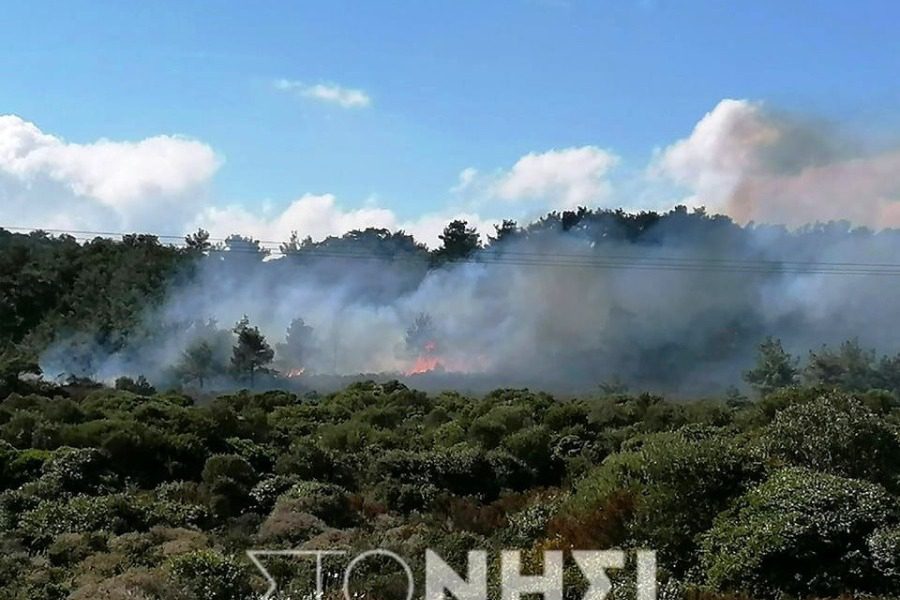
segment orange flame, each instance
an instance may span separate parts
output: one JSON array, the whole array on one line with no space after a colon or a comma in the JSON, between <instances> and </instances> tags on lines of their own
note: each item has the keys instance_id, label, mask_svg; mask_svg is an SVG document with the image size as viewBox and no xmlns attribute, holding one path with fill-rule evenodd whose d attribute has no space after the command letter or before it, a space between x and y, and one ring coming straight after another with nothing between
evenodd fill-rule
<instances>
[{"instance_id":1,"label":"orange flame","mask_svg":"<svg viewBox=\"0 0 900 600\"><path fill-rule=\"evenodd\" d=\"M435 356L419 356L410 369L405 372L408 376L426 373L434 370L441 366L439 359Z\"/></svg>"},{"instance_id":2,"label":"orange flame","mask_svg":"<svg viewBox=\"0 0 900 600\"><path fill-rule=\"evenodd\" d=\"M405 373L408 376L426 373L434 370L442 366L439 357L435 354L437 350L437 345L435 341L430 340L424 343L422 351L413 364Z\"/></svg>"}]
</instances>

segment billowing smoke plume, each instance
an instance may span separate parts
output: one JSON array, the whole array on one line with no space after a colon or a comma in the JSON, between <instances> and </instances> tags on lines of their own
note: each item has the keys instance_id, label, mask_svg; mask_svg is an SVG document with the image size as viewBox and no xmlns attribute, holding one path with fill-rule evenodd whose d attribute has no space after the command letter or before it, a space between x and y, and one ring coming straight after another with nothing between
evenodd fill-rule
<instances>
[{"instance_id":1,"label":"billowing smoke plume","mask_svg":"<svg viewBox=\"0 0 900 600\"><path fill-rule=\"evenodd\" d=\"M809 223L845 219L859 225L880 227L900 225L900 152L896 147L864 142L830 124L772 111L761 104L742 100L723 100L699 122L689 136L668 147L658 158L651 170L689 189L693 195L685 201L727 214L740 222L752 221L800 226Z\"/></svg>"}]
</instances>

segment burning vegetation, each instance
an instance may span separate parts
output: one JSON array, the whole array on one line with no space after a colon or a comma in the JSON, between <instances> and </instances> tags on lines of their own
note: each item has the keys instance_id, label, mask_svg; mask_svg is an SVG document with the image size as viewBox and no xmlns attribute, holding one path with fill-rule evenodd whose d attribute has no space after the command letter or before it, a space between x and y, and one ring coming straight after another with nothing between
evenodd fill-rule
<instances>
[{"instance_id":1,"label":"burning vegetation","mask_svg":"<svg viewBox=\"0 0 900 600\"><path fill-rule=\"evenodd\" d=\"M441 369L442 365L438 350L438 344L435 338L437 334L433 321L430 315L426 313L420 313L407 331L405 341L408 354L414 356L413 363L404 371L407 376L417 375Z\"/></svg>"},{"instance_id":2,"label":"burning vegetation","mask_svg":"<svg viewBox=\"0 0 900 600\"><path fill-rule=\"evenodd\" d=\"M427 341L423 347L421 352L415 359L414 364L404 373L408 376L416 375L438 370L444 368L438 355L436 342L432 341Z\"/></svg>"},{"instance_id":3,"label":"burning vegetation","mask_svg":"<svg viewBox=\"0 0 900 600\"><path fill-rule=\"evenodd\" d=\"M483 244L477 232L461 221L447 225L439 248L430 250L405 233L372 228L320 240L292 240L277 249L238 235L217 242L201 232L188 237L184 248L165 245L151 235L126 235L121 241L99 238L85 243L63 235L0 233L7 297L0 309L1 336L19 352L35 356L46 377L71 376L106 381L143 375L157 388L195 387L222 390L250 385L318 386L317 379L402 375L472 389L531 386L556 391L583 391L613 379L659 391L689 394L724 392L752 359L754 348L768 335L776 335L793 353L852 338L885 354L900 350L894 331L879 325L900 319L895 297L900 293L900 267L892 266L900 252L900 230L861 230L844 223L822 224L795 230L759 225L740 226L726 217L678 208L664 214L582 209L551 214L524 227L507 220ZM246 314L249 322L237 334L229 328ZM240 356L234 357L235 336L243 338Z\"/></svg>"}]
</instances>

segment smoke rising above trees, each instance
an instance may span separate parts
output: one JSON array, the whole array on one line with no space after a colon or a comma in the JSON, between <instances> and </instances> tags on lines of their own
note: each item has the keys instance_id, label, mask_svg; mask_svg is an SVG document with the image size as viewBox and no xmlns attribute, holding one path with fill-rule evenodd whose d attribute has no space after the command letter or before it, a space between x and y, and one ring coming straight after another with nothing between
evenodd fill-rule
<instances>
[{"instance_id":1,"label":"smoke rising above trees","mask_svg":"<svg viewBox=\"0 0 900 600\"><path fill-rule=\"evenodd\" d=\"M434 385L486 387L524 385L557 389L585 389L613 380L668 391L689 392L721 390L753 365L757 347L768 335L779 339L784 352L799 356L826 343L830 349L849 339L890 357L900 349L886 324L900 316L893 298L900 290L900 231L855 228L843 221L792 229L765 225L740 225L723 216L679 207L664 213L580 209L553 213L525 226L507 220L482 244L467 222L450 222L443 237L446 243L432 252L408 234L372 228L314 241L299 233L280 247L236 234L220 241L198 231L184 247L171 247L148 235L84 241L39 233L0 235L7 300L0 307L5 339L32 348L46 377L73 375L111 381L120 376L145 375L155 386L187 381L193 386L218 388L249 384L251 370L248 362L243 383L226 373L237 337L215 323L235 323L246 316L273 353L252 368L273 366L283 375L300 370L308 383L314 375L400 374L410 372L422 348L413 353L408 339L422 314L430 320L428 336L438 342L429 353L429 365L441 374Z\"/></svg>"}]
</instances>

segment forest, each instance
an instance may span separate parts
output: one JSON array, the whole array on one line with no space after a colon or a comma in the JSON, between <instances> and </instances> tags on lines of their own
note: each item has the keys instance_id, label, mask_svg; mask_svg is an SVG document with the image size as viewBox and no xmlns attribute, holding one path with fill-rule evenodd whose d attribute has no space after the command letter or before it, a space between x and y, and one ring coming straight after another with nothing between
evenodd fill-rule
<instances>
[{"instance_id":1,"label":"forest","mask_svg":"<svg viewBox=\"0 0 900 600\"><path fill-rule=\"evenodd\" d=\"M203 230L174 242L143 234L86 237L76 232L0 233L0 600L239 600L262 597L267 583L245 554L249 549L391 550L410 560L420 594L426 549L432 549L463 574L468 550L489 550L489 598L499 598L496 557L503 548L523 551L523 569L537 573L546 550L653 549L657 554L660 599L900 598L900 348L891 346L895 275L887 257L900 245L899 234L832 223L797 230L736 224L726 218L678 208L666 214L583 210L553 214L524 227L506 221L484 240L463 221L449 223L437 248L429 249L404 233L369 229L315 242L297 235L275 247L245 236L213 241ZM353 588L360 598L405 598L407 581L393 563L372 560L355 570ZM267 559L281 599L310 598L314 573L293 560ZM570 559L565 569L565 599L581 598L588 584ZM634 598L633 578L612 571L614 598ZM331 566L325 598L342 597ZM450 292L468 287L468 305ZM322 306L341 305L340 320Z\"/></svg>"}]
</instances>

